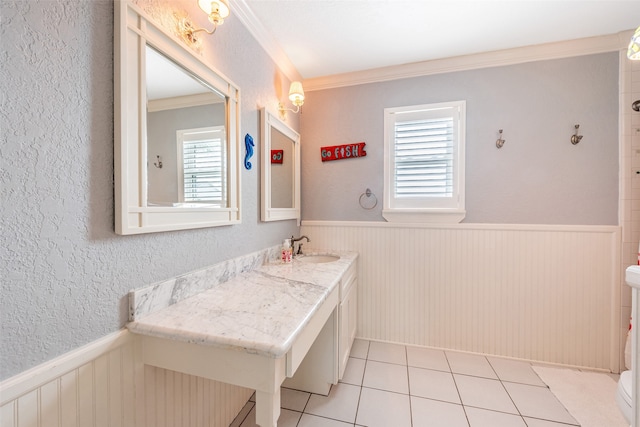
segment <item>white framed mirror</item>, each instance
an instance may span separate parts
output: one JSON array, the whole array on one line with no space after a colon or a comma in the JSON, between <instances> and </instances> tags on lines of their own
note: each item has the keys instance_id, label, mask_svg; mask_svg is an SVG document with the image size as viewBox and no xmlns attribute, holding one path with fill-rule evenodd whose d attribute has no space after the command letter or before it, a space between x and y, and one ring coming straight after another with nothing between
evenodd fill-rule
<instances>
[{"instance_id":1,"label":"white framed mirror","mask_svg":"<svg viewBox=\"0 0 640 427\"><path fill-rule=\"evenodd\" d=\"M207 65L176 38L163 30L130 1L116 1L114 35L115 130L114 134L115 228L118 234L134 234L235 224L241 222L240 201L240 165L239 108L240 90L229 79Z\"/></svg>"},{"instance_id":2,"label":"white framed mirror","mask_svg":"<svg viewBox=\"0 0 640 427\"><path fill-rule=\"evenodd\" d=\"M261 111L261 156L262 162L261 175L261 199L262 203L261 216L262 221L272 221L296 219L300 222L300 135L272 113L264 108Z\"/></svg>"}]
</instances>

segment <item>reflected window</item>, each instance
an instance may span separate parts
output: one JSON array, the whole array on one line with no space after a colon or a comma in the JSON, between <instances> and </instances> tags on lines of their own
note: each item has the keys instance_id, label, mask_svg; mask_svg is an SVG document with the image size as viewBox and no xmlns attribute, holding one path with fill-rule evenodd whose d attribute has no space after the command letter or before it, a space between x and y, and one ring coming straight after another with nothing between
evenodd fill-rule
<instances>
[{"instance_id":1,"label":"reflected window","mask_svg":"<svg viewBox=\"0 0 640 427\"><path fill-rule=\"evenodd\" d=\"M178 180L183 184L179 186L179 196L181 202L215 204L219 206L226 206L226 202L225 135L224 126L181 130L177 131L177 141L179 165Z\"/></svg>"}]
</instances>

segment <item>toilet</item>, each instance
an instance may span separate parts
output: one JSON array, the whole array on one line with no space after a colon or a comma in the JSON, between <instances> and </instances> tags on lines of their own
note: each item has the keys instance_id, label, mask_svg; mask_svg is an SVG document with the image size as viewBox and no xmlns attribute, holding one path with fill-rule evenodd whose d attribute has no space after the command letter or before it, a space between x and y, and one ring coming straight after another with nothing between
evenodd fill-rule
<instances>
[{"instance_id":1,"label":"toilet","mask_svg":"<svg viewBox=\"0 0 640 427\"><path fill-rule=\"evenodd\" d=\"M616 402L619 407L621 412L626 420L629 424L631 423L632 411L631 400L632 376L632 371L628 370L621 373L616 393Z\"/></svg>"},{"instance_id":2,"label":"toilet","mask_svg":"<svg viewBox=\"0 0 640 427\"><path fill-rule=\"evenodd\" d=\"M634 427L640 427L640 407L638 407L638 402L633 402L632 396L636 396L640 395L640 353L639 349L640 339L640 322L635 321L640 318L640 265L635 266L631 266L626 269L625 280L627 284L632 288L632 310L631 314L633 321L633 325L631 329L632 339L631 351L632 365L632 370L625 371L621 373L616 393L616 402L625 419Z\"/></svg>"}]
</instances>

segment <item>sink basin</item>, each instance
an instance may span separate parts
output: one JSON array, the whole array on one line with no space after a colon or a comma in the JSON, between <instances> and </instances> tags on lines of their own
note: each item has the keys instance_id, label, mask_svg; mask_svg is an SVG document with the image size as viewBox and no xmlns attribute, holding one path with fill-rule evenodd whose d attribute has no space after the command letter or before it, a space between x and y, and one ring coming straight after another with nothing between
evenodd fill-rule
<instances>
[{"instance_id":1,"label":"sink basin","mask_svg":"<svg viewBox=\"0 0 640 427\"><path fill-rule=\"evenodd\" d=\"M340 259L340 257L336 255L324 254L314 254L310 255L305 255L297 258L299 261L307 263L325 263L332 262L336 261Z\"/></svg>"}]
</instances>

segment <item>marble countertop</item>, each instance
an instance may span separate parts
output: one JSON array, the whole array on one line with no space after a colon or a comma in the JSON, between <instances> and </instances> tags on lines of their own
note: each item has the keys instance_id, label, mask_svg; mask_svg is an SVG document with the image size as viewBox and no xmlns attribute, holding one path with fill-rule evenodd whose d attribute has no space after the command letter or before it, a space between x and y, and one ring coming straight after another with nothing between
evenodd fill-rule
<instances>
[{"instance_id":1,"label":"marble countertop","mask_svg":"<svg viewBox=\"0 0 640 427\"><path fill-rule=\"evenodd\" d=\"M326 253L341 255L338 261L326 263L307 263L295 258L291 263L272 262L264 264L252 270L238 275L214 287L129 323L127 327L132 333L238 350L275 358L282 357L288 352L296 338L339 282L342 276L356 259L359 254L351 252L307 250L305 254Z\"/></svg>"}]
</instances>

